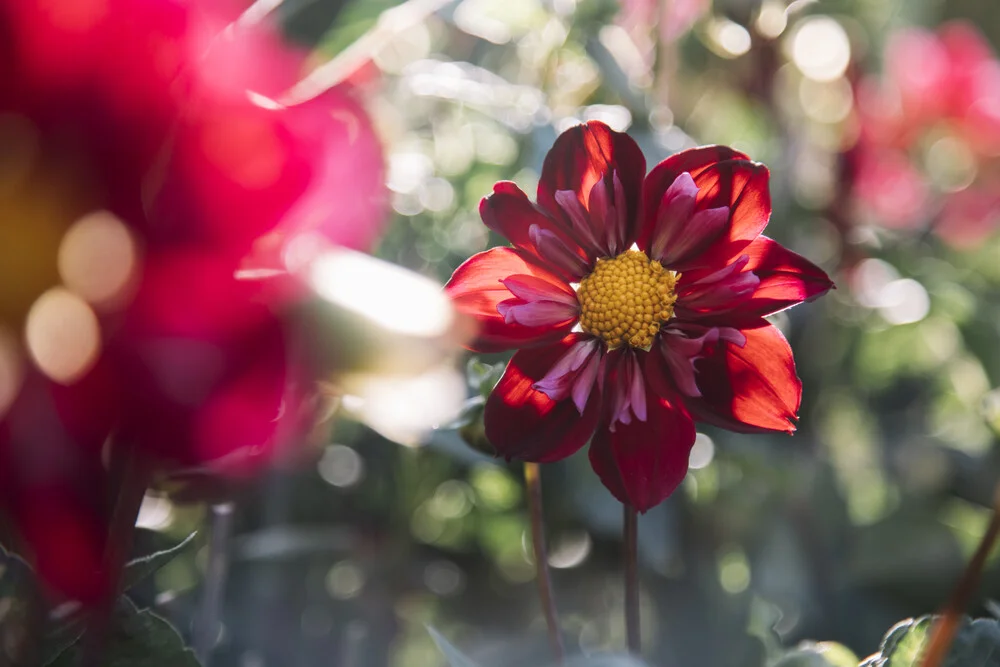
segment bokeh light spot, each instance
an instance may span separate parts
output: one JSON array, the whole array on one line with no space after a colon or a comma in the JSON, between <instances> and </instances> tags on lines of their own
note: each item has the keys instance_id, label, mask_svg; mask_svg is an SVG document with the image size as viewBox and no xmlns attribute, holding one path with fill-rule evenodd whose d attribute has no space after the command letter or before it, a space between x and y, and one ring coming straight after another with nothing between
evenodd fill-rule
<instances>
[{"instance_id":1,"label":"bokeh light spot","mask_svg":"<svg viewBox=\"0 0 1000 667\"><path fill-rule=\"evenodd\" d=\"M741 549L733 549L723 554L719 560L718 567L720 584L727 593L736 594L743 592L749 587L751 579L751 570L745 554Z\"/></svg>"},{"instance_id":2,"label":"bokeh light spot","mask_svg":"<svg viewBox=\"0 0 1000 667\"><path fill-rule=\"evenodd\" d=\"M713 440L707 435L702 433L698 433L689 456L689 469L696 470L704 468L710 464L714 458L715 452L715 446Z\"/></svg>"},{"instance_id":3,"label":"bokeh light spot","mask_svg":"<svg viewBox=\"0 0 1000 667\"><path fill-rule=\"evenodd\" d=\"M356 451L348 446L335 444L327 447L317 465L318 471L323 480L334 486L342 488L349 488L360 482L364 475L364 461Z\"/></svg>"},{"instance_id":4,"label":"bokeh light spot","mask_svg":"<svg viewBox=\"0 0 1000 667\"><path fill-rule=\"evenodd\" d=\"M710 29L711 38L722 56L733 58L743 55L750 50L752 43L750 33L742 25L727 19L720 19L713 23Z\"/></svg>"},{"instance_id":5,"label":"bokeh light spot","mask_svg":"<svg viewBox=\"0 0 1000 667\"><path fill-rule=\"evenodd\" d=\"M589 534L585 531L569 531L559 536L553 541L548 558L548 562L551 567L559 569L567 569L579 566L586 561L591 552L593 544Z\"/></svg>"},{"instance_id":6,"label":"bokeh light spot","mask_svg":"<svg viewBox=\"0 0 1000 667\"><path fill-rule=\"evenodd\" d=\"M28 350L37 367L48 377L58 383L68 385L82 377L93 365L99 356L101 345L100 325L92 309L79 297L63 288L52 288L40 296L32 306L27 319L25 335Z\"/></svg>"},{"instance_id":7,"label":"bokeh light spot","mask_svg":"<svg viewBox=\"0 0 1000 667\"><path fill-rule=\"evenodd\" d=\"M423 580L426 587L433 593L440 596L448 596L456 594L464 588L465 576L461 569L456 564L446 560L438 560L430 563L424 568Z\"/></svg>"},{"instance_id":8,"label":"bokeh light spot","mask_svg":"<svg viewBox=\"0 0 1000 667\"><path fill-rule=\"evenodd\" d=\"M329 571L326 578L326 590L333 598L345 600L356 597L364 587L366 578L364 572L353 562L344 560L334 565Z\"/></svg>"},{"instance_id":9,"label":"bokeh light spot","mask_svg":"<svg viewBox=\"0 0 1000 667\"><path fill-rule=\"evenodd\" d=\"M843 75L849 63L851 54L850 44L846 31L835 19L824 16L806 18L798 26L791 38L791 57L794 63L805 76L818 81L831 81Z\"/></svg>"},{"instance_id":10,"label":"bokeh light spot","mask_svg":"<svg viewBox=\"0 0 1000 667\"><path fill-rule=\"evenodd\" d=\"M91 304L99 308L119 308L131 293L138 269L138 254L136 242L126 226L119 218L106 211L97 211L81 218L72 225L63 237L58 254L58 269L65 286Z\"/></svg>"}]
</instances>

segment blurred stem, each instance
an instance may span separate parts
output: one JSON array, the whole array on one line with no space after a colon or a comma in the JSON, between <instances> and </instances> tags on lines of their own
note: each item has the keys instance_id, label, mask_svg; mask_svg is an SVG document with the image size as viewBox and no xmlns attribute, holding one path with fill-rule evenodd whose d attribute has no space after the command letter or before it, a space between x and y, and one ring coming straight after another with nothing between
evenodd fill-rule
<instances>
[{"instance_id":1,"label":"blurred stem","mask_svg":"<svg viewBox=\"0 0 1000 667\"><path fill-rule=\"evenodd\" d=\"M201 603L194 632L194 647L195 653L203 667L208 667L218 635L219 622L228 570L228 554L233 522L234 506L232 502L211 505L211 532L209 540L206 572Z\"/></svg>"},{"instance_id":2,"label":"blurred stem","mask_svg":"<svg viewBox=\"0 0 1000 667\"><path fill-rule=\"evenodd\" d=\"M637 547L638 537L637 511L628 504L623 504L624 516L623 538L624 544L625 574L625 620L628 648L629 652L637 656L641 654L640 615L639 604L638 565L638 551Z\"/></svg>"},{"instance_id":3,"label":"blurred stem","mask_svg":"<svg viewBox=\"0 0 1000 667\"><path fill-rule=\"evenodd\" d=\"M554 599L548 561L545 537L539 464L527 462L523 465L528 495L528 501L532 530L532 542L540 600L545 615L551 648L558 664L562 664L564 659L564 648L559 625L558 614Z\"/></svg>"},{"instance_id":4,"label":"blurred stem","mask_svg":"<svg viewBox=\"0 0 1000 667\"><path fill-rule=\"evenodd\" d=\"M979 583L987 559L1000 536L1000 482L994 490L992 517L976 551L965 570L946 605L940 613L940 617L933 627L922 667L938 667L943 663L954 640L961 619Z\"/></svg>"},{"instance_id":5,"label":"blurred stem","mask_svg":"<svg viewBox=\"0 0 1000 667\"><path fill-rule=\"evenodd\" d=\"M150 478L150 474L131 443L111 442L111 478L117 484L118 492L115 498L103 560L102 575L105 579L106 593L95 607L90 620L81 663L82 667L99 667L113 628L113 618L118 598L121 593L122 575L133 545L136 522Z\"/></svg>"}]
</instances>

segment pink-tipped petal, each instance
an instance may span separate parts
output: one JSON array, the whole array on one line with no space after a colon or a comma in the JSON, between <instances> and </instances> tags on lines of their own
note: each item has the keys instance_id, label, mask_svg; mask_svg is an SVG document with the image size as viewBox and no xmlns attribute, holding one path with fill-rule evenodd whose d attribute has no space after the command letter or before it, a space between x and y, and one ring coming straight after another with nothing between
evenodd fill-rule
<instances>
[{"instance_id":1,"label":"pink-tipped petal","mask_svg":"<svg viewBox=\"0 0 1000 667\"><path fill-rule=\"evenodd\" d=\"M674 312L681 318L687 320L718 316L722 313L736 308L749 299L761 281L753 272L745 270L750 260L749 256L743 255L734 262L706 276L691 281L687 280L696 274L683 274L677 288L678 299Z\"/></svg>"},{"instance_id":2,"label":"pink-tipped petal","mask_svg":"<svg viewBox=\"0 0 1000 667\"><path fill-rule=\"evenodd\" d=\"M595 429L600 413L600 391L594 388L581 414L573 400L554 400L545 393L534 388L570 349L586 338L579 334L571 334L553 345L518 351L512 358L504 374L487 401L484 416L486 436L502 457L541 462L556 461L571 455L582 447Z\"/></svg>"},{"instance_id":3,"label":"pink-tipped petal","mask_svg":"<svg viewBox=\"0 0 1000 667\"><path fill-rule=\"evenodd\" d=\"M573 191L561 190L554 194L556 202L568 221L573 232L590 257L600 257L610 254L600 239L603 235L603 220L586 209Z\"/></svg>"},{"instance_id":4,"label":"pink-tipped petal","mask_svg":"<svg viewBox=\"0 0 1000 667\"><path fill-rule=\"evenodd\" d=\"M615 195L616 202L622 200L626 203L622 215L628 227L624 233L622 247L627 248L635 241L642 186L646 165L644 156L635 141L626 134L614 131L601 121L590 121L562 132L546 156L538 187L537 200L542 207L557 214L562 208L555 199L558 191L572 191L580 202L588 201L594 185L608 174L616 172L621 184L621 198Z\"/></svg>"},{"instance_id":5,"label":"pink-tipped petal","mask_svg":"<svg viewBox=\"0 0 1000 667\"><path fill-rule=\"evenodd\" d=\"M568 305L551 301L525 302L518 299L511 299L499 303L497 307L498 313L503 316L505 324L518 324L528 327L536 328L543 327L559 327L568 321L575 320L579 313L579 309L574 305Z\"/></svg>"},{"instance_id":6,"label":"pink-tipped petal","mask_svg":"<svg viewBox=\"0 0 1000 667\"><path fill-rule=\"evenodd\" d=\"M792 351L780 331L765 321L759 320L754 327L740 329L746 340L742 347L722 339L696 364L698 385L702 394L701 398L687 397L684 402L696 419L738 432L794 431L801 398L801 383L796 374Z\"/></svg>"},{"instance_id":7,"label":"pink-tipped petal","mask_svg":"<svg viewBox=\"0 0 1000 667\"><path fill-rule=\"evenodd\" d=\"M671 494L683 480L688 470L688 458L696 436L694 423L679 402L658 396L647 387L646 402L648 409L647 419L624 424L619 423L613 432L606 426L599 427L592 440L589 452L591 465L604 484L618 500L642 512L652 508Z\"/></svg>"},{"instance_id":8,"label":"pink-tipped petal","mask_svg":"<svg viewBox=\"0 0 1000 667\"><path fill-rule=\"evenodd\" d=\"M714 242L725 228L731 215L728 207L723 206L714 208L703 209L691 216L681 234L667 242L661 254L661 262L668 267L677 267L696 261L697 256Z\"/></svg>"},{"instance_id":9,"label":"pink-tipped petal","mask_svg":"<svg viewBox=\"0 0 1000 667\"><path fill-rule=\"evenodd\" d=\"M635 420L644 421L647 415L646 390L642 370L646 353L628 348L620 348L608 355L605 379L605 394L610 400L610 409L606 417L608 428L614 432L619 424L628 424Z\"/></svg>"},{"instance_id":10,"label":"pink-tipped petal","mask_svg":"<svg viewBox=\"0 0 1000 667\"><path fill-rule=\"evenodd\" d=\"M650 258L663 261L667 249L683 236L683 231L693 212L698 193L698 189L689 173L683 172L674 181L663 195L655 212L655 223L648 251Z\"/></svg>"},{"instance_id":11,"label":"pink-tipped petal","mask_svg":"<svg viewBox=\"0 0 1000 667\"><path fill-rule=\"evenodd\" d=\"M705 146L681 151L663 160L653 168L645 179L642 190L643 208L643 218L637 242L641 250L648 250L657 222L657 217L660 210L660 204L668 190L684 172L694 179L707 169L721 162L733 160L749 160L747 155L726 146Z\"/></svg>"},{"instance_id":12,"label":"pink-tipped petal","mask_svg":"<svg viewBox=\"0 0 1000 667\"><path fill-rule=\"evenodd\" d=\"M527 274L517 274L507 277L501 281L514 296L527 302L548 301L576 307L578 303L575 292L565 284L558 284Z\"/></svg>"},{"instance_id":13,"label":"pink-tipped petal","mask_svg":"<svg viewBox=\"0 0 1000 667\"><path fill-rule=\"evenodd\" d=\"M768 190L769 172L765 166L745 159L731 159L705 166L690 173L699 190L695 207L696 212L708 209L728 207L730 211L729 219L721 230L716 230L712 235L715 239L706 244L702 237L697 244L699 251L671 264L670 268L683 272L695 269L716 269L726 264L761 233L768 223L771 211L770 195ZM640 248L649 248L656 225L659 206L672 180L664 177L673 173L673 168L663 167L673 158L669 158L652 172L647 180L644 198L647 207L652 206L653 210L644 212L645 235L640 238ZM704 222L713 223L712 217L699 221L704 226Z\"/></svg>"},{"instance_id":14,"label":"pink-tipped petal","mask_svg":"<svg viewBox=\"0 0 1000 667\"><path fill-rule=\"evenodd\" d=\"M533 388L544 393L553 400L560 401L570 395L582 415L594 384L602 355L599 341L595 338L580 338L569 349L551 368L542 379L534 384Z\"/></svg>"},{"instance_id":15,"label":"pink-tipped petal","mask_svg":"<svg viewBox=\"0 0 1000 667\"><path fill-rule=\"evenodd\" d=\"M452 300L458 311L474 319L480 328L477 338L469 345L470 349L480 352L494 352L507 349L541 345L557 341L567 334L575 322L575 317L555 326L526 326L515 321L509 323L503 314L498 311L498 305L514 296L502 281L513 275L530 275L565 290L570 289L560 278L535 263L533 257L521 251L506 247L493 249L474 255L457 269L445 287L446 292Z\"/></svg>"},{"instance_id":16,"label":"pink-tipped petal","mask_svg":"<svg viewBox=\"0 0 1000 667\"><path fill-rule=\"evenodd\" d=\"M590 262L576 243L565 239L557 233L544 228L537 224L532 224L529 229L529 237L538 256L549 266L553 267L553 271L573 281L578 281L590 272Z\"/></svg>"},{"instance_id":17,"label":"pink-tipped petal","mask_svg":"<svg viewBox=\"0 0 1000 667\"><path fill-rule=\"evenodd\" d=\"M594 229L598 231L601 246L607 256L615 256L626 249L625 240L629 232L627 214L628 205L625 199L624 189L617 172L613 171L597 182L590 191L588 199L588 207Z\"/></svg>"},{"instance_id":18,"label":"pink-tipped petal","mask_svg":"<svg viewBox=\"0 0 1000 667\"><path fill-rule=\"evenodd\" d=\"M517 248L536 256L542 265L565 280L577 280L587 274L588 266L586 255L570 235L552 218L529 200L525 194L513 182L498 182L492 194L482 199L479 210L482 220L487 227L505 237Z\"/></svg>"}]
</instances>

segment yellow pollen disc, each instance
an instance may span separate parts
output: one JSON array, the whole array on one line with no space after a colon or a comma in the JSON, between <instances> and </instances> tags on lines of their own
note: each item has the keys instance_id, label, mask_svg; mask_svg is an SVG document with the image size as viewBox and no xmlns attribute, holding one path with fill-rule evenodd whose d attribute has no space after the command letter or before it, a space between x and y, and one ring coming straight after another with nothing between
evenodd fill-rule
<instances>
[{"instance_id":1,"label":"yellow pollen disc","mask_svg":"<svg viewBox=\"0 0 1000 667\"><path fill-rule=\"evenodd\" d=\"M598 259L593 271L580 282L577 295L581 308L581 325L584 331L601 337L611 349L627 344L637 348L649 349L661 326L673 315L673 307L677 298L673 290L680 275L663 267L640 251L630 250L611 259Z\"/></svg>"}]
</instances>

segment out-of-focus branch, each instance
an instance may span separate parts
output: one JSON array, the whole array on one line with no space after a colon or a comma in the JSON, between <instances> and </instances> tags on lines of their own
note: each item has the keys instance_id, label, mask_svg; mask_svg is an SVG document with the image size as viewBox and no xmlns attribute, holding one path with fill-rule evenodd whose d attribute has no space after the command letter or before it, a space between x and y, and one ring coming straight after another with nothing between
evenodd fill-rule
<instances>
[{"instance_id":1,"label":"out-of-focus branch","mask_svg":"<svg viewBox=\"0 0 1000 667\"><path fill-rule=\"evenodd\" d=\"M973 557L970 561L933 628L924 659L921 667L938 667L942 665L954 640L962 617L970 601L978 586L986 560L1000 536L1000 483L994 491L993 514L986 531Z\"/></svg>"},{"instance_id":2,"label":"out-of-focus branch","mask_svg":"<svg viewBox=\"0 0 1000 667\"><path fill-rule=\"evenodd\" d=\"M307 101L316 97L348 78L368 62L383 48L401 33L457 0L406 0L405 2L382 13L372 28L330 61L318 67L292 88L280 102L291 105ZM272 3L276 0L259 0Z\"/></svg>"}]
</instances>

